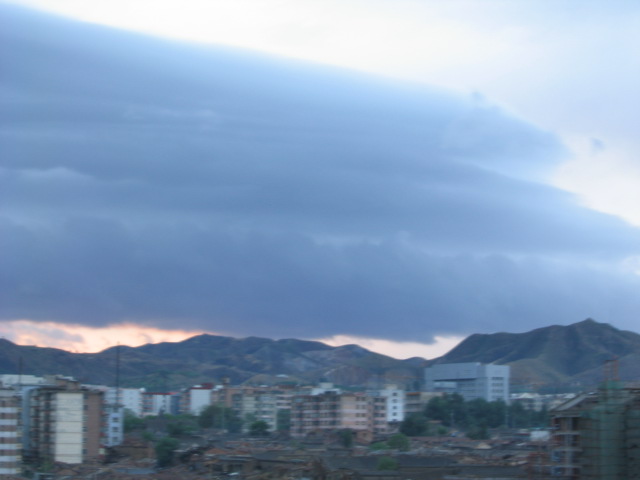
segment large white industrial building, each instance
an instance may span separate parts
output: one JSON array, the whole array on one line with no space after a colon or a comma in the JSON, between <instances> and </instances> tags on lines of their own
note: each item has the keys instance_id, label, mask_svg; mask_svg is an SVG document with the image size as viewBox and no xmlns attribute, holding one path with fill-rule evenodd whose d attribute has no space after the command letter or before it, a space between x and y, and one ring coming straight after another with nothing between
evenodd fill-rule
<instances>
[{"instance_id":1,"label":"large white industrial building","mask_svg":"<svg viewBox=\"0 0 640 480\"><path fill-rule=\"evenodd\" d=\"M509 400L509 389L510 367L505 365L483 364L476 362L463 363L439 364L425 368L425 383L426 391L433 392L458 393L468 400L480 398L489 401L501 400L508 404Z\"/></svg>"}]
</instances>

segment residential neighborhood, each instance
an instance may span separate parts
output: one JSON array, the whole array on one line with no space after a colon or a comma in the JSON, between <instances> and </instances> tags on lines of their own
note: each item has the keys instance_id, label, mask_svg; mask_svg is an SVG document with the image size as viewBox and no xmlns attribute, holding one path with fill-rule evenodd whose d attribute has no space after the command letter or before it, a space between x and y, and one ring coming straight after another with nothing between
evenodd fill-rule
<instances>
[{"instance_id":1,"label":"residential neighborhood","mask_svg":"<svg viewBox=\"0 0 640 480\"><path fill-rule=\"evenodd\" d=\"M357 478L405 478L407 471L424 471L422 478L442 478L456 471L476 475L501 469L504 478L524 478L533 444L541 451L540 431L506 425L478 438L468 438L461 418L457 425L435 419L421 431L411 432L412 420L421 415L434 399L458 398L464 402L491 402L475 395L465 400L463 394L469 391L469 377L460 382L460 393L455 393L455 379L447 378L448 392L434 391L407 392L396 385L386 385L373 389L342 388L327 382L311 385L231 385L227 380L195 385L177 391L151 392L144 389L82 384L66 376L0 375L0 402L2 451L0 473L3 478L25 475L29 478L42 478L44 474L58 475L49 478L80 478L84 475L98 475L102 478L162 478L166 469L182 469L194 478L223 478L230 475L257 478L270 472L265 478L352 478L358 472ZM567 395L535 395L539 412L563 401ZM479 364L459 365L449 367L478 370Z\"/></svg>"}]
</instances>

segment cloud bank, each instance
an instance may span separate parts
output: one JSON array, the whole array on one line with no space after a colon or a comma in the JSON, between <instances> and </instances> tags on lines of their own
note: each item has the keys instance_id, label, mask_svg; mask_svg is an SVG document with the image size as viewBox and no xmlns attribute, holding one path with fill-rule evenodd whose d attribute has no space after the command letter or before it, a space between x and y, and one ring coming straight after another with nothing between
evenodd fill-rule
<instances>
[{"instance_id":1,"label":"cloud bank","mask_svg":"<svg viewBox=\"0 0 640 480\"><path fill-rule=\"evenodd\" d=\"M167 328L200 329L235 335L314 338L340 335L429 342L437 335L503 330L523 330L552 323L569 323L589 317L629 326L640 306L637 277L628 259L638 254L638 231L617 219L578 206L573 197L542 182L567 155L556 137L489 104L479 96L461 97L445 91L231 49L197 46L131 34L0 5L5 26L0 33L3 77L0 84L1 202L0 319L26 319L101 326L124 322Z\"/></svg>"}]
</instances>

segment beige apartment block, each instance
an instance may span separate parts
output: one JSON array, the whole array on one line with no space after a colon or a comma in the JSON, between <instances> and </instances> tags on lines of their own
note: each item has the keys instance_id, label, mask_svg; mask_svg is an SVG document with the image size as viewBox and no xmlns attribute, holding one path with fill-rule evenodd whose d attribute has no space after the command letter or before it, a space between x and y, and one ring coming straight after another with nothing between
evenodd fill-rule
<instances>
[{"instance_id":1,"label":"beige apartment block","mask_svg":"<svg viewBox=\"0 0 640 480\"><path fill-rule=\"evenodd\" d=\"M26 443L26 452L32 460L44 460L76 464L99 458L101 454L102 421L103 413L103 392L82 387L76 381L58 378L55 384L30 391L27 403L30 412L27 428L29 437Z\"/></svg>"},{"instance_id":2,"label":"beige apartment block","mask_svg":"<svg viewBox=\"0 0 640 480\"><path fill-rule=\"evenodd\" d=\"M340 393L333 391L329 391L315 395L297 395L293 397L291 415L291 434L295 437L302 437L313 432L347 429L358 431L369 431L373 433L386 433L388 424L386 408L387 402L386 397L369 395L361 392L351 393Z\"/></svg>"}]
</instances>

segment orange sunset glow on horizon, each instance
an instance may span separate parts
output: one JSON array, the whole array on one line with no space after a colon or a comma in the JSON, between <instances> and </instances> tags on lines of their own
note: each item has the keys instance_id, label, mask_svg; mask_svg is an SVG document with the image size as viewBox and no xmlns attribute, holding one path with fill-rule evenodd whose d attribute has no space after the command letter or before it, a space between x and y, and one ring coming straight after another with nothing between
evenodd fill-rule
<instances>
[{"instance_id":1,"label":"orange sunset glow on horizon","mask_svg":"<svg viewBox=\"0 0 640 480\"><path fill-rule=\"evenodd\" d=\"M95 327L73 324L65 324L53 322L38 322L27 320L17 320L0 324L0 335L8 340L20 345L30 345L42 347L57 348L76 353L95 353L119 344L134 347L150 343L171 342L179 342L199 334L212 332L176 330L165 330L132 324L121 324L102 327Z\"/></svg>"},{"instance_id":2,"label":"orange sunset glow on horizon","mask_svg":"<svg viewBox=\"0 0 640 480\"><path fill-rule=\"evenodd\" d=\"M166 342L179 342L204 333L215 335L220 335L214 332L179 330L167 330L128 323L100 327L52 322L39 322L28 320L17 320L0 323L0 336L16 344L60 349L76 353L96 353L117 345L135 347L147 344ZM402 342L378 339L371 339L345 335L339 335L331 337L314 339L332 346L339 346L349 344L357 344L369 350L396 358L408 358L414 356L433 358L444 354L459 343L465 337L436 337L434 343Z\"/></svg>"}]
</instances>

